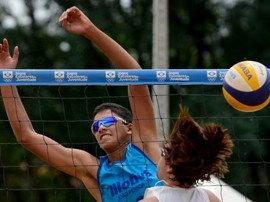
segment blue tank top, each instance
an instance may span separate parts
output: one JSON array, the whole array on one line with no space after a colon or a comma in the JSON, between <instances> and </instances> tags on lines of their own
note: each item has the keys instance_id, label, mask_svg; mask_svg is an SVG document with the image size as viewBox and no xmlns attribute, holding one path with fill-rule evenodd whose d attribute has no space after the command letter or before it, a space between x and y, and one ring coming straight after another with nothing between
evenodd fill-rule
<instances>
[{"instance_id":1,"label":"blue tank top","mask_svg":"<svg viewBox=\"0 0 270 202\"><path fill-rule=\"evenodd\" d=\"M157 167L139 148L134 145L130 143L127 148L124 160L115 162L109 165L107 156L100 156L100 164L98 172L98 180L100 192L101 194L102 202L136 202L142 199L144 195L145 190L149 187L153 187L158 180L157 173Z\"/></svg>"}]
</instances>

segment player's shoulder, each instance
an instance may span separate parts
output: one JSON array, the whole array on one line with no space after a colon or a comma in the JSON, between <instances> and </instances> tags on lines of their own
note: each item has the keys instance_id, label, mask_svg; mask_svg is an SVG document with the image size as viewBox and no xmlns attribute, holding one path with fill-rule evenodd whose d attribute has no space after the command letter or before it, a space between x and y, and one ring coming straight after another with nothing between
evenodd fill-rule
<instances>
[{"instance_id":1,"label":"player's shoulder","mask_svg":"<svg viewBox=\"0 0 270 202\"><path fill-rule=\"evenodd\" d=\"M219 198L212 192L209 190L203 189L207 194L210 202L220 202Z\"/></svg>"}]
</instances>

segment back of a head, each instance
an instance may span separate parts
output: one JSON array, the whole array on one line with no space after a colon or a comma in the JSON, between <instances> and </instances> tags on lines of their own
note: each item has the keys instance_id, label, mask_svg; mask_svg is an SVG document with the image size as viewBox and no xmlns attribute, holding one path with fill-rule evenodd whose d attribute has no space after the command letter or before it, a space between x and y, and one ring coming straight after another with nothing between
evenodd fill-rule
<instances>
[{"instance_id":1,"label":"back of a head","mask_svg":"<svg viewBox=\"0 0 270 202\"><path fill-rule=\"evenodd\" d=\"M168 142L170 146L166 149L168 154L165 161L173 168L175 178L173 179L179 182L183 187L189 187L195 184L199 181L210 180L210 175L215 175L219 177L224 177L224 175L228 170L228 166L226 160L232 153L233 143L227 130L220 125L212 123L201 126L190 116L187 108L182 108L180 105L180 114L170 135Z\"/></svg>"},{"instance_id":2,"label":"back of a head","mask_svg":"<svg viewBox=\"0 0 270 202\"><path fill-rule=\"evenodd\" d=\"M105 110L111 110L111 112L116 114L122 118L129 123L133 122L132 121L132 114L130 110L126 108L121 105L115 103L111 103L109 102L107 103L103 103L99 105L95 108L93 114L93 118L97 114Z\"/></svg>"}]
</instances>

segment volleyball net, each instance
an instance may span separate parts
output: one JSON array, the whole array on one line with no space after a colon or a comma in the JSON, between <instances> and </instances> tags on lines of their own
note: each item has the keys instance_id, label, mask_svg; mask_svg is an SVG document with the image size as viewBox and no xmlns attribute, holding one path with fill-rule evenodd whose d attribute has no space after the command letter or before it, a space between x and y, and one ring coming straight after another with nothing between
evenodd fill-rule
<instances>
[{"instance_id":1,"label":"volleyball net","mask_svg":"<svg viewBox=\"0 0 270 202\"><path fill-rule=\"evenodd\" d=\"M269 190L269 156L267 151L269 142L268 134L270 117L269 112L269 106L255 113L245 113L237 111L227 104L222 94L221 86L227 69L191 70L186 69L150 70L40 70L35 69L29 70L19 69L21 70L0 70L0 85L14 85L18 86L22 101L37 132L45 134L65 146L82 149L96 156L103 155L91 132L90 126L91 122L91 114L95 106L104 102L115 102L128 107L128 97L126 89L126 85L147 85L151 88L155 85L166 85L169 89L169 95L161 95L151 90L153 98L158 100L165 96L169 96L169 117L159 117L158 118L168 120L171 127L178 115L178 105L180 101L182 105L189 107L191 115L200 123L216 122L221 124L228 129L234 141L235 146L233 155L228 161L230 173L226 174L224 180L213 178L211 182L205 183L201 186L211 190L224 202L231 201L270 201ZM17 143L14 136L2 105L1 113L0 158L0 201L44 201L48 202L59 201L91 201L90 195L80 182L74 178L63 174L47 165Z\"/></svg>"}]
</instances>

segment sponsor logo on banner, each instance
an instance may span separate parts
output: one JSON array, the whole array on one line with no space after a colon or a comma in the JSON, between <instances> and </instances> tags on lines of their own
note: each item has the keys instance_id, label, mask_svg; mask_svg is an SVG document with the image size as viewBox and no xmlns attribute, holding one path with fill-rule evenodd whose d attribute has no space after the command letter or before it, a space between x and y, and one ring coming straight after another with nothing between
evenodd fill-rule
<instances>
[{"instance_id":1,"label":"sponsor logo on banner","mask_svg":"<svg viewBox=\"0 0 270 202\"><path fill-rule=\"evenodd\" d=\"M179 74L181 73L176 71L173 71L169 72L169 80L172 81L190 81L190 76L185 74Z\"/></svg>"},{"instance_id":2,"label":"sponsor logo on banner","mask_svg":"<svg viewBox=\"0 0 270 202\"><path fill-rule=\"evenodd\" d=\"M13 72L11 71L3 71L3 78L5 82L11 82L11 81L13 77Z\"/></svg>"},{"instance_id":3,"label":"sponsor logo on banner","mask_svg":"<svg viewBox=\"0 0 270 202\"><path fill-rule=\"evenodd\" d=\"M126 82L126 81L130 82L139 81L139 76L137 75L132 74L134 75L132 75L128 73L130 72L120 71L122 72L118 72L117 76L118 76L119 81Z\"/></svg>"},{"instance_id":4,"label":"sponsor logo on banner","mask_svg":"<svg viewBox=\"0 0 270 202\"><path fill-rule=\"evenodd\" d=\"M37 80L37 76L33 75L32 75L29 73L21 71L22 72L17 72L15 73L15 77L17 82L36 82Z\"/></svg>"},{"instance_id":5,"label":"sponsor logo on banner","mask_svg":"<svg viewBox=\"0 0 270 202\"><path fill-rule=\"evenodd\" d=\"M86 82L88 81L88 77L87 75L79 74L79 72L73 71L72 72L68 72L66 73L67 81L70 82Z\"/></svg>"},{"instance_id":6,"label":"sponsor logo on banner","mask_svg":"<svg viewBox=\"0 0 270 202\"><path fill-rule=\"evenodd\" d=\"M156 77L158 81L162 81L166 80L166 75L167 77L166 71L156 71Z\"/></svg>"},{"instance_id":7,"label":"sponsor logo on banner","mask_svg":"<svg viewBox=\"0 0 270 202\"><path fill-rule=\"evenodd\" d=\"M207 77L208 81L212 82L216 81L217 77L217 71L215 70L207 70Z\"/></svg>"},{"instance_id":8,"label":"sponsor logo on banner","mask_svg":"<svg viewBox=\"0 0 270 202\"><path fill-rule=\"evenodd\" d=\"M64 79L65 78L64 71L54 71L54 75L55 81L60 82L62 82Z\"/></svg>"},{"instance_id":9,"label":"sponsor logo on banner","mask_svg":"<svg viewBox=\"0 0 270 202\"><path fill-rule=\"evenodd\" d=\"M114 82L116 77L116 75L115 71L106 71L105 74L106 80L109 82Z\"/></svg>"}]
</instances>

